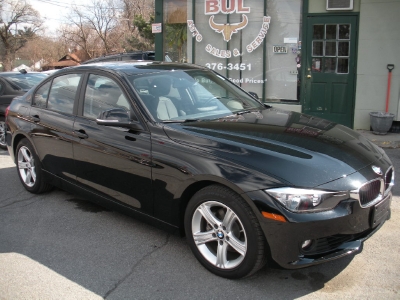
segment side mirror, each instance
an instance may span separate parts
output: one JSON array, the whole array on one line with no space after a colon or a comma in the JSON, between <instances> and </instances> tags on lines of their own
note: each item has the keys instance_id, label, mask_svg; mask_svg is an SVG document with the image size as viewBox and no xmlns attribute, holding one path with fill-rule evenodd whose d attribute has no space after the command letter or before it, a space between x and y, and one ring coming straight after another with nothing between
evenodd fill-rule
<instances>
[{"instance_id":1,"label":"side mirror","mask_svg":"<svg viewBox=\"0 0 400 300\"><path fill-rule=\"evenodd\" d=\"M257 100L259 100L259 98L257 94L257 93L249 91L248 90L248 94L252 95L251 96Z\"/></svg>"},{"instance_id":2,"label":"side mirror","mask_svg":"<svg viewBox=\"0 0 400 300\"><path fill-rule=\"evenodd\" d=\"M114 108L116 109L111 109L104 111L101 112L95 122L99 125L108 126L123 127L135 130L143 130L143 128L138 122L134 122L131 120L127 111L121 108Z\"/></svg>"}]
</instances>

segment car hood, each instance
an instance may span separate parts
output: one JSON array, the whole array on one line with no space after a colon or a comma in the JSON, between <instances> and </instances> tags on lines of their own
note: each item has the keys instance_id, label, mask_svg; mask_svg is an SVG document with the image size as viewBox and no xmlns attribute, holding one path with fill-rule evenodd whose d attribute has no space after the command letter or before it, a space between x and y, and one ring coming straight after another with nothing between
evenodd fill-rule
<instances>
[{"instance_id":1,"label":"car hood","mask_svg":"<svg viewBox=\"0 0 400 300\"><path fill-rule=\"evenodd\" d=\"M311 116L294 112L271 108L263 110L250 112L240 115L233 115L210 121L204 121L167 124L164 128L167 135L176 142L208 152L214 156L237 163L276 178L284 183L302 187L316 187L323 184L354 173L382 157L382 153L379 148L357 132L339 124Z\"/></svg>"}]
</instances>

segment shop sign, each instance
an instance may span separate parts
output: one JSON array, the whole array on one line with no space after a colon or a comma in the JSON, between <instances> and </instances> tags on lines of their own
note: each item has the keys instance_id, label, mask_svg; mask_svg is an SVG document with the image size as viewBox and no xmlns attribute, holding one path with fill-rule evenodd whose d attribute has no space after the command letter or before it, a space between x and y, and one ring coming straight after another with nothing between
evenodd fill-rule
<instances>
[{"instance_id":1,"label":"shop sign","mask_svg":"<svg viewBox=\"0 0 400 300\"><path fill-rule=\"evenodd\" d=\"M238 13L250 13L250 8L244 6L244 0L206 0L205 3L205 15L212 15L222 12L220 13L227 14L231 14L235 12Z\"/></svg>"},{"instance_id":2,"label":"shop sign","mask_svg":"<svg viewBox=\"0 0 400 300\"><path fill-rule=\"evenodd\" d=\"M248 24L249 20L246 14L251 12L251 8L246 6L243 0L205 0L205 14L206 16L210 15L208 22L211 30L221 34L221 37L226 43L235 38L235 34L242 30L244 30ZM264 16L259 32L254 38L252 42L245 46L246 51L250 53L257 49L263 42L267 34L271 20L271 16ZM242 56L242 54L239 49L235 48L232 50L223 50L216 47L211 44L204 45L207 53L219 58L228 58ZM222 24L218 23L214 20L214 16L220 13L225 14L242 14L241 22ZM203 39L203 35L198 30L193 20L188 20L187 22L189 30L196 41L196 42L201 43Z\"/></svg>"},{"instance_id":3,"label":"shop sign","mask_svg":"<svg viewBox=\"0 0 400 300\"><path fill-rule=\"evenodd\" d=\"M274 45L273 48L273 53L283 54L287 54L287 48L286 46Z\"/></svg>"}]
</instances>

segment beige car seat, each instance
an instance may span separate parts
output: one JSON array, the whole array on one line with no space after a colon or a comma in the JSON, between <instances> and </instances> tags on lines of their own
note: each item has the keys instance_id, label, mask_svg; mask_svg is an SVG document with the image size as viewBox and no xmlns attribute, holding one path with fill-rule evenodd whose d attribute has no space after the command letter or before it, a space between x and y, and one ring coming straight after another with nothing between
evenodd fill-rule
<instances>
[{"instance_id":1,"label":"beige car seat","mask_svg":"<svg viewBox=\"0 0 400 300\"><path fill-rule=\"evenodd\" d=\"M167 96L170 92L171 87L172 83L168 77L159 78L155 78L151 83L149 89L149 93L155 97L155 101L158 101L156 112L157 114L157 118L161 120L168 120L179 116L178 111L173 102Z\"/></svg>"}]
</instances>

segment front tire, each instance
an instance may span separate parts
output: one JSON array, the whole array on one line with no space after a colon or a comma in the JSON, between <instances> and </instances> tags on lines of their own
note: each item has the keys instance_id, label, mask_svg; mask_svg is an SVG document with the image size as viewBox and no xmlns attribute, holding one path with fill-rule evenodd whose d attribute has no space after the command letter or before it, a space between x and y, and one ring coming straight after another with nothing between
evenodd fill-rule
<instances>
[{"instance_id":1,"label":"front tire","mask_svg":"<svg viewBox=\"0 0 400 300\"><path fill-rule=\"evenodd\" d=\"M219 276L231 279L235 279L251 275L261 268L265 263L265 239L258 221L254 213L248 204L238 195L232 191L222 186L216 185L205 187L196 193L190 201L186 210L184 223L187 238L192 251L201 264L213 273Z\"/></svg>"},{"instance_id":2,"label":"front tire","mask_svg":"<svg viewBox=\"0 0 400 300\"><path fill-rule=\"evenodd\" d=\"M44 181L43 174L40 165L39 159L34 150L30 142L26 139L22 139L19 143L16 150L16 161L18 173L20 179L25 189L32 193L39 194L49 190L53 187Z\"/></svg>"}]
</instances>

